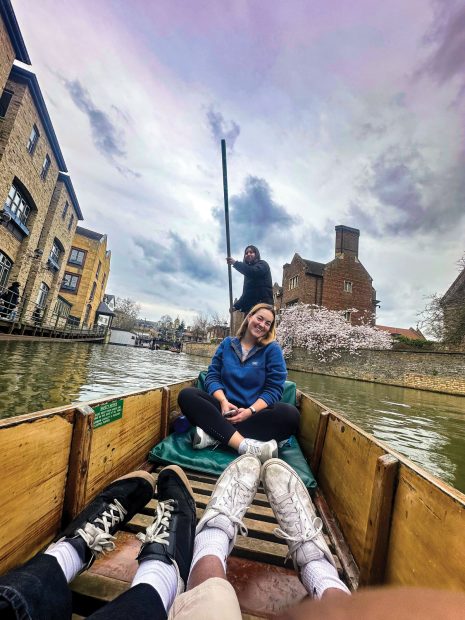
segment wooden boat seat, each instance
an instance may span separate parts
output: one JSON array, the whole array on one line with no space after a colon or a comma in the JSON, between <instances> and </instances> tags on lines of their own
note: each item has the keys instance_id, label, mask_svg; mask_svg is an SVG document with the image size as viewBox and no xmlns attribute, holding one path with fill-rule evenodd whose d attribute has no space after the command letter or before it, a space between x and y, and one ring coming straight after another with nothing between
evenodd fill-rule
<instances>
[{"instance_id":1,"label":"wooden boat seat","mask_svg":"<svg viewBox=\"0 0 465 620\"><path fill-rule=\"evenodd\" d=\"M228 577L236 591L244 618L269 618L306 597L306 592L292 567L291 560L285 567L284 562L287 552L287 545L283 544L272 534L277 523L261 486L244 520L249 532L249 537L238 536L236 544L228 563ZM136 556L140 546L135 534L144 530L151 521L156 505L156 499L152 499L142 512L136 515L117 536L115 551L98 559L88 571L79 576L72 582L74 618L84 617L128 589L137 569ZM216 477L192 471L185 471L194 491L198 519L209 500L216 481ZM351 585L335 552L336 546L330 538L326 538L335 558L340 575ZM152 473L156 479L161 467L156 467ZM320 513L324 521L326 516Z\"/></svg>"}]
</instances>

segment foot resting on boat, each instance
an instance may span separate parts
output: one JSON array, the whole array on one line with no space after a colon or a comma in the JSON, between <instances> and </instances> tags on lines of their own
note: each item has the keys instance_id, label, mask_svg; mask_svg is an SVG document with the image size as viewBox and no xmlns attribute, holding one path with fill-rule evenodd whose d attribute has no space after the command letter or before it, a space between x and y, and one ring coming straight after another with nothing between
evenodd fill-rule
<instances>
[{"instance_id":1,"label":"foot resting on boat","mask_svg":"<svg viewBox=\"0 0 465 620\"><path fill-rule=\"evenodd\" d=\"M245 438L240 444L238 450L239 454L250 454L256 456L263 463L269 459L278 457L278 448L277 443L274 439L266 442L248 438Z\"/></svg>"},{"instance_id":2,"label":"foot resting on boat","mask_svg":"<svg viewBox=\"0 0 465 620\"><path fill-rule=\"evenodd\" d=\"M94 500L78 515L58 537L58 541L50 546L44 553L55 557L63 571L68 582L72 580L76 574L90 567L97 555L115 549L114 534L139 511L148 503L153 496L155 484L153 477L147 471L136 471L117 479L100 492Z\"/></svg>"},{"instance_id":3,"label":"foot resting on boat","mask_svg":"<svg viewBox=\"0 0 465 620\"><path fill-rule=\"evenodd\" d=\"M212 446L217 447L220 442L211 436L207 434L204 430L197 426L194 431L193 442L193 449L203 449Z\"/></svg>"},{"instance_id":4,"label":"foot resting on boat","mask_svg":"<svg viewBox=\"0 0 465 620\"><path fill-rule=\"evenodd\" d=\"M242 455L228 466L218 480L209 502L197 526L192 567L203 557L207 555L217 555L225 568L227 557L232 550L239 530L242 535L247 536L247 529L242 520L256 493L259 483L261 463L254 455Z\"/></svg>"},{"instance_id":5,"label":"foot resting on boat","mask_svg":"<svg viewBox=\"0 0 465 620\"><path fill-rule=\"evenodd\" d=\"M271 506L280 527L275 529L275 534L287 542L289 550L288 557L292 557L295 569L299 572L302 581L307 590L313 597L320 598L326 589L335 588L350 593L344 583L339 579L332 554L327 545L322 530L323 524L320 518L316 515L316 511L306 488L299 476L288 464L279 459L271 459L264 464L261 471L262 483Z\"/></svg>"},{"instance_id":6,"label":"foot resting on boat","mask_svg":"<svg viewBox=\"0 0 465 620\"><path fill-rule=\"evenodd\" d=\"M146 532L136 535L143 543L138 557L139 567L133 580L132 587L141 583L152 585L159 594L167 611L170 607L175 597L184 591L188 576L192 558L195 532L196 514L195 500L189 481L180 467L173 465L163 468L158 477L157 486L158 503L153 523L147 527Z\"/></svg>"}]
</instances>

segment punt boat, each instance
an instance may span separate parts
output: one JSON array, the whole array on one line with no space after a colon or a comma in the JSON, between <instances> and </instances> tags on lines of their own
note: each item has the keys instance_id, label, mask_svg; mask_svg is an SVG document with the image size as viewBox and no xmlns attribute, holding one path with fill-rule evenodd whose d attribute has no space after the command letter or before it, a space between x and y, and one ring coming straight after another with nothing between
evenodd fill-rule
<instances>
[{"instance_id":1,"label":"punt boat","mask_svg":"<svg viewBox=\"0 0 465 620\"><path fill-rule=\"evenodd\" d=\"M421 586L465 591L465 495L425 471L336 413L309 396L298 391L297 397L301 418L298 440L318 482L313 498L341 576L352 590L374 584ZM176 384L0 420L0 573L4 572L25 561L44 548L59 532L100 490L117 477L136 469L145 469L157 477L160 467L146 460L150 449L168 435L171 418L176 415L178 391L195 382L191 379ZM249 537L238 536L237 544L228 565L229 578L237 592L244 618L268 618L305 597L305 592L291 566L284 563L288 548L273 535L276 522L263 490L259 491L245 519ZM87 615L128 588L137 567L136 557L139 546L136 536L151 520L156 504L154 498L141 514L137 514L117 536L115 551L98 559L88 571L81 574L71 584L76 619ZM198 517L207 503L215 483L215 477L191 470L187 472L196 497Z\"/></svg>"}]
</instances>

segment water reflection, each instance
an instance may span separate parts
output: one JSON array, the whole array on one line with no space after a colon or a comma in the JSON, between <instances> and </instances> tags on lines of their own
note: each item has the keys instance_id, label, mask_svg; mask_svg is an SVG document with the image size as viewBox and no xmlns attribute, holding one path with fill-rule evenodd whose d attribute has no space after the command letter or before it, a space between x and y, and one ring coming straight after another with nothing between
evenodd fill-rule
<instances>
[{"instance_id":1,"label":"water reflection","mask_svg":"<svg viewBox=\"0 0 465 620\"><path fill-rule=\"evenodd\" d=\"M171 352L129 348L112 345L99 345L87 343L31 342L2 341L0 345L0 418L32 412L73 402L90 400L96 398L174 382L193 376L206 367L208 360Z\"/></svg>"},{"instance_id":2,"label":"water reflection","mask_svg":"<svg viewBox=\"0 0 465 620\"><path fill-rule=\"evenodd\" d=\"M451 396L410 389L298 372L290 372L289 377L296 381L302 390L312 395L324 404L344 414L347 418L443 480L465 492L465 397Z\"/></svg>"}]
</instances>

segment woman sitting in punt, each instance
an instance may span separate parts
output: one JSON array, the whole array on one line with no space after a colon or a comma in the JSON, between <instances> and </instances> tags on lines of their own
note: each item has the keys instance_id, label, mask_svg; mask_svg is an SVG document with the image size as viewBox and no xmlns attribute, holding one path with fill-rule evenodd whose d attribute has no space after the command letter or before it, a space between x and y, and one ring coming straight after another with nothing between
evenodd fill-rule
<instances>
[{"instance_id":1,"label":"woman sitting in punt","mask_svg":"<svg viewBox=\"0 0 465 620\"><path fill-rule=\"evenodd\" d=\"M299 412L294 406L280 402L287 373L282 350L275 338L275 311L272 305L261 303L254 306L243 321L236 337L227 337L220 344L210 364L205 382L207 392L194 388L186 388L180 392L178 402L182 412L192 425L196 426L193 443L194 448L200 449L219 444L233 448L240 454L255 454L263 461L277 456L277 442L285 440L297 432L299 421Z\"/></svg>"}]
</instances>

